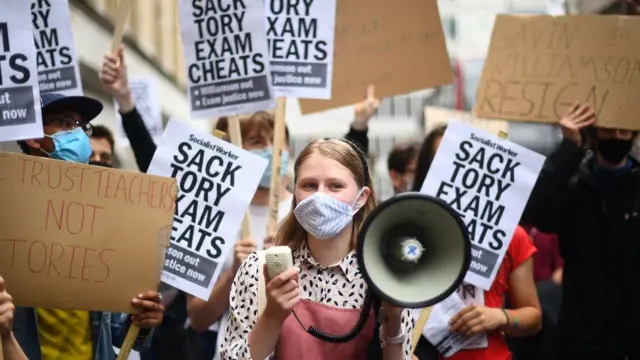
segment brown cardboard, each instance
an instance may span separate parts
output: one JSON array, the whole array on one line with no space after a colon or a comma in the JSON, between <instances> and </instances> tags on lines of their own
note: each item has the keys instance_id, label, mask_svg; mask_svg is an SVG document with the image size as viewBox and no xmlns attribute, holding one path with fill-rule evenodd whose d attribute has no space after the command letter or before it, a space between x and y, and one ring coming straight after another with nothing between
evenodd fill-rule
<instances>
[{"instance_id":1,"label":"brown cardboard","mask_svg":"<svg viewBox=\"0 0 640 360\"><path fill-rule=\"evenodd\" d=\"M568 106L575 101L588 101L596 109L598 126L639 130L638 108L640 99L640 16L626 16L577 15L556 17L545 15L535 16L497 15L488 54L478 91L474 114L480 117L548 123L556 123L564 114Z\"/></svg>"},{"instance_id":2,"label":"brown cardboard","mask_svg":"<svg viewBox=\"0 0 640 360\"><path fill-rule=\"evenodd\" d=\"M367 86L373 83L376 87L376 96L381 98L415 91L451 83L453 78L436 0L395 0L391 2L387 0L339 0L337 4L336 25L335 30L332 96L331 100L300 99L300 107L303 115L352 104L362 100Z\"/></svg>"},{"instance_id":3,"label":"brown cardboard","mask_svg":"<svg viewBox=\"0 0 640 360\"><path fill-rule=\"evenodd\" d=\"M142 291L156 289L161 273L165 250L168 246L177 190L174 179L23 155L0 153L0 272L12 294L15 304L19 306L132 313L131 300Z\"/></svg>"},{"instance_id":4,"label":"brown cardboard","mask_svg":"<svg viewBox=\"0 0 640 360\"><path fill-rule=\"evenodd\" d=\"M509 122L501 120L476 118L469 112L439 107L427 106L424 111L425 115L425 123L426 135L434 128L443 124L447 124L454 119L465 123L476 128L481 129L493 134L497 134L501 131L508 133L509 127Z\"/></svg>"}]
</instances>

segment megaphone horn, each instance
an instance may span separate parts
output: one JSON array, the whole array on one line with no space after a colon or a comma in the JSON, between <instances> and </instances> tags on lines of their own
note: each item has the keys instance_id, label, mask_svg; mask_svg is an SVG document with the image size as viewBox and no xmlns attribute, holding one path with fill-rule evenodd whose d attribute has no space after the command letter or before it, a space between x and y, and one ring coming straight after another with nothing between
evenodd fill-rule
<instances>
[{"instance_id":1,"label":"megaphone horn","mask_svg":"<svg viewBox=\"0 0 640 360\"><path fill-rule=\"evenodd\" d=\"M456 211L440 199L428 195L413 192L399 194L379 204L365 221L359 234L357 253L359 268L369 286L383 300L401 308L424 308L438 303L453 293L463 281L471 261L471 246L469 233L464 223Z\"/></svg>"}]
</instances>

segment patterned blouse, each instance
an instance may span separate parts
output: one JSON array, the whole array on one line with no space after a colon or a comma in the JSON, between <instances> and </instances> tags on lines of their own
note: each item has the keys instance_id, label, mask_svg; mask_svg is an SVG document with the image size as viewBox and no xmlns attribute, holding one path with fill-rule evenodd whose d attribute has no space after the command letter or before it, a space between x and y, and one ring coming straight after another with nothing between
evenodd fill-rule
<instances>
[{"instance_id":1,"label":"patterned blouse","mask_svg":"<svg viewBox=\"0 0 640 360\"><path fill-rule=\"evenodd\" d=\"M358 268L356 256L354 250L337 264L325 268L318 264L311 254L304 242L300 249L293 251L294 265L301 269L299 280L300 298L309 300L331 306L350 309L358 309L363 306L365 293L366 283ZM257 297L259 263L257 254L253 253L245 260L237 273L233 283L231 292L229 322L220 352L221 358L227 360L251 360L247 336L256 322L258 309ZM413 328L413 320L410 310L404 310L402 314L402 328L407 337L403 345L404 359L410 360L412 352L411 345L411 332Z\"/></svg>"}]
</instances>

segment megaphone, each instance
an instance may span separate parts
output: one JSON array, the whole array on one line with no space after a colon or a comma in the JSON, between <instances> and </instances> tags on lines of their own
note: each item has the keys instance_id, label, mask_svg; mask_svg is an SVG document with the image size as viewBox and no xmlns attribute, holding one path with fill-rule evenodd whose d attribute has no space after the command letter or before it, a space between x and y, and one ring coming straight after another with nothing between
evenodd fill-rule
<instances>
[{"instance_id":1,"label":"megaphone","mask_svg":"<svg viewBox=\"0 0 640 360\"><path fill-rule=\"evenodd\" d=\"M369 286L382 300L401 308L424 308L440 302L453 293L463 281L471 261L471 246L469 232L457 212L445 202L438 198L415 192L399 194L381 203L366 219L359 233L357 256L360 271Z\"/></svg>"},{"instance_id":2,"label":"megaphone","mask_svg":"<svg viewBox=\"0 0 640 360\"><path fill-rule=\"evenodd\" d=\"M409 192L396 195L378 205L366 219L358 235L357 258L360 271L368 285L367 293L359 320L351 331L340 335L328 334L312 326L305 330L313 336L327 342L342 343L354 339L362 330L366 324L371 307L381 300L402 308L421 308L430 306L442 301L454 292L463 281L471 261L471 246L469 232L457 212L443 201L435 197L414 192ZM372 291L377 297L375 302L372 295Z\"/></svg>"}]
</instances>

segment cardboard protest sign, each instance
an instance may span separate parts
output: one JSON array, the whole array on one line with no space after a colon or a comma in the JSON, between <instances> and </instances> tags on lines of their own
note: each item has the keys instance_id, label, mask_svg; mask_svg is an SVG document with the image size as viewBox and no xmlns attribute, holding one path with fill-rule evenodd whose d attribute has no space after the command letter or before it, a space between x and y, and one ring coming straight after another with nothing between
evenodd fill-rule
<instances>
[{"instance_id":1,"label":"cardboard protest sign","mask_svg":"<svg viewBox=\"0 0 640 360\"><path fill-rule=\"evenodd\" d=\"M179 15L188 86L188 95L193 118L215 117L254 112L275 107L274 93L270 81L268 51L266 33L265 6L262 1L233 0L203 1L179 0Z\"/></svg>"},{"instance_id":2,"label":"cardboard protest sign","mask_svg":"<svg viewBox=\"0 0 640 360\"><path fill-rule=\"evenodd\" d=\"M482 130L471 127L461 122L455 121L449 124L420 192L437 197L445 201L461 216L467 227L472 241L472 260L464 281L488 291L497 273L533 187L544 162L544 157L523 147Z\"/></svg>"},{"instance_id":3,"label":"cardboard protest sign","mask_svg":"<svg viewBox=\"0 0 640 360\"><path fill-rule=\"evenodd\" d=\"M163 282L200 298L207 300L228 255L233 254L233 246L243 218L267 165L267 161L251 153L206 133L197 131L176 120L170 120L147 172L159 175L174 177L177 181L179 192L171 235L171 245L167 252L162 280Z\"/></svg>"},{"instance_id":4,"label":"cardboard protest sign","mask_svg":"<svg viewBox=\"0 0 640 360\"><path fill-rule=\"evenodd\" d=\"M0 58L5 60L0 62L0 141L6 141L39 138L43 137L42 117L41 112L37 79L36 53L31 26L31 16L28 2L8 0L0 0L0 54Z\"/></svg>"},{"instance_id":5,"label":"cardboard protest sign","mask_svg":"<svg viewBox=\"0 0 640 360\"><path fill-rule=\"evenodd\" d=\"M168 245L167 229L171 226L177 190L174 179L30 156L0 153L0 196L2 203L0 210L0 274L5 278L17 306L99 311L132 312L131 300L143 291L156 289L160 276L157 264L163 260L157 249Z\"/></svg>"},{"instance_id":6,"label":"cardboard protest sign","mask_svg":"<svg viewBox=\"0 0 640 360\"><path fill-rule=\"evenodd\" d=\"M331 91L333 64L333 49L336 9L336 0L265 0L267 19L267 33L272 81L277 96L304 98L331 99Z\"/></svg>"},{"instance_id":7,"label":"cardboard protest sign","mask_svg":"<svg viewBox=\"0 0 640 360\"><path fill-rule=\"evenodd\" d=\"M588 102L595 108L598 126L640 130L640 123L637 119L637 107L640 100L640 55L636 50L640 44L640 18L623 16L577 15L556 17L547 15L528 16L506 15L501 14L496 18L488 54L478 91L474 114L479 117L550 123L556 123L574 101Z\"/></svg>"},{"instance_id":8,"label":"cardboard protest sign","mask_svg":"<svg viewBox=\"0 0 640 360\"><path fill-rule=\"evenodd\" d=\"M143 120L146 127L154 140L158 142L163 132L163 126L162 111L158 100L156 86L156 78L151 76L138 76L129 78L129 85L131 89L131 94L136 108ZM129 140L125 133L121 121L117 121L118 144L129 145ZM120 111L119 106L114 99L114 104L116 111Z\"/></svg>"},{"instance_id":9,"label":"cardboard protest sign","mask_svg":"<svg viewBox=\"0 0 640 360\"><path fill-rule=\"evenodd\" d=\"M362 100L363 94L368 85L372 84L376 85L376 95L380 98L406 93L451 83L453 79L450 63L436 0L396 0L391 4L385 0L351 0L338 2L335 29L334 62L331 100L301 99L300 104L302 114L312 113L352 104Z\"/></svg>"},{"instance_id":10,"label":"cardboard protest sign","mask_svg":"<svg viewBox=\"0 0 640 360\"><path fill-rule=\"evenodd\" d=\"M37 52L37 61L39 88L42 93L60 93L70 96L83 94L79 68L73 38L68 0L31 0L31 20L33 28L33 36Z\"/></svg>"},{"instance_id":11,"label":"cardboard protest sign","mask_svg":"<svg viewBox=\"0 0 640 360\"><path fill-rule=\"evenodd\" d=\"M426 106L424 111L425 117L425 129L427 134L434 128L448 123L452 121L458 121L463 122L472 126L475 128L481 129L493 134L497 134L500 130L508 134L509 122L501 120L485 119L476 118L470 112L432 106Z\"/></svg>"}]
</instances>

